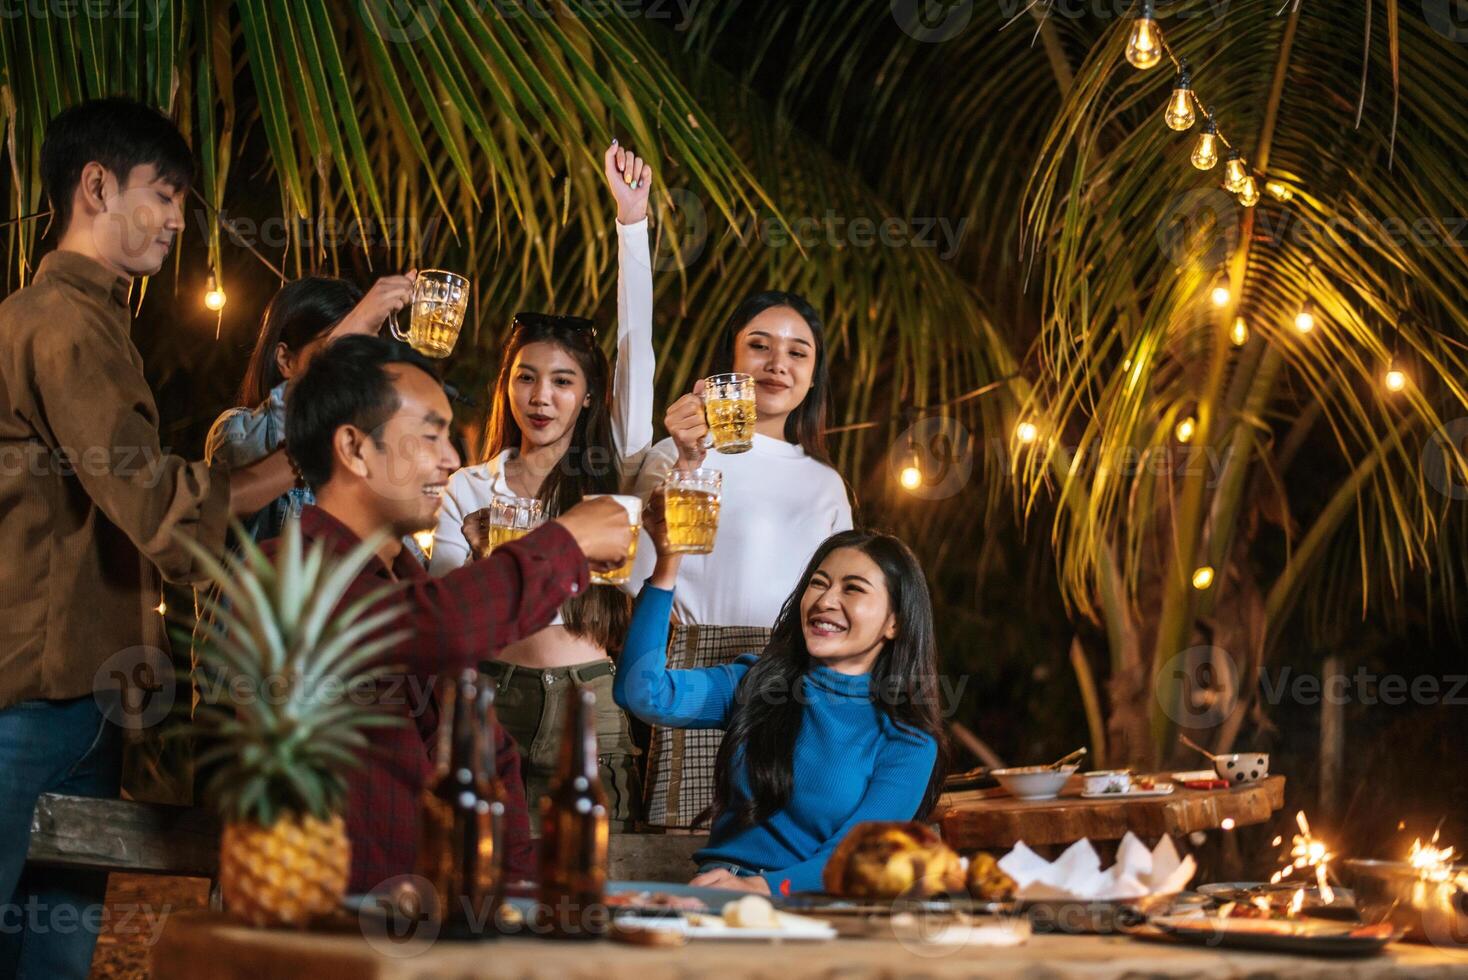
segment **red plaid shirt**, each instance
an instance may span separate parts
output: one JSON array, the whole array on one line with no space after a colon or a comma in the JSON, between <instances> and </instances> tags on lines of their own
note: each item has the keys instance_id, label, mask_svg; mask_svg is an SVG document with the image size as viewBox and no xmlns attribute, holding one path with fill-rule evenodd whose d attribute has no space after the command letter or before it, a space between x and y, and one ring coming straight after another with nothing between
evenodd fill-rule
<instances>
[{"instance_id":1,"label":"red plaid shirt","mask_svg":"<svg viewBox=\"0 0 1468 980\"><path fill-rule=\"evenodd\" d=\"M409 637L384 656L384 661L403 667L402 686L380 682L378 701L415 722L415 727L378 728L371 734L373 748L364 768L351 774L345 816L352 847L351 892L366 892L393 876L413 872L418 841L420 793L432 771L430 755L439 712L431 693L440 674L475 666L508 645L548 625L563 601L589 587L588 564L572 536L560 525L549 522L520 540L499 547L488 557L435 579L406 551L395 559L391 571L375 556L348 589L342 607L396 579L407 584L383 601L404 606L402 616L384 628L384 632L407 630ZM506 820L506 867L515 876L534 875L534 862L520 756L511 737L497 725L497 764L508 794ZM361 541L351 530L322 509L308 505L300 516L303 541L327 541L331 554L344 555ZM277 538L262 545L272 555Z\"/></svg>"}]
</instances>

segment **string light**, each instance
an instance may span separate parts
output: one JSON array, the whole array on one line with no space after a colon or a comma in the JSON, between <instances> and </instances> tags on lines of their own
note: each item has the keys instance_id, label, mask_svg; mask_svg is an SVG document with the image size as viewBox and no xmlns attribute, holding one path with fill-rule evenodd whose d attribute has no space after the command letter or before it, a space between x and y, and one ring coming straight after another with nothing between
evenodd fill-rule
<instances>
[{"instance_id":1,"label":"string light","mask_svg":"<svg viewBox=\"0 0 1468 980\"><path fill-rule=\"evenodd\" d=\"M1196 120L1191 91L1191 75L1185 64L1180 68L1168 106L1165 112L1165 122L1170 129L1181 132L1191 129Z\"/></svg>"},{"instance_id":2,"label":"string light","mask_svg":"<svg viewBox=\"0 0 1468 980\"><path fill-rule=\"evenodd\" d=\"M218 312L226 305L227 297L223 290L219 288L215 276L210 274L207 281L206 291L203 300L205 307L211 311Z\"/></svg>"},{"instance_id":3,"label":"string light","mask_svg":"<svg viewBox=\"0 0 1468 980\"><path fill-rule=\"evenodd\" d=\"M1207 171L1213 168L1218 162L1218 142L1216 121L1210 116L1207 120L1191 156L1191 161L1194 167L1201 171Z\"/></svg>"},{"instance_id":4,"label":"string light","mask_svg":"<svg viewBox=\"0 0 1468 980\"><path fill-rule=\"evenodd\" d=\"M1017 426L1015 432L1016 439L1022 444L1032 444L1037 440L1039 433L1038 427L1033 422L1027 421L1022 421Z\"/></svg>"},{"instance_id":5,"label":"string light","mask_svg":"<svg viewBox=\"0 0 1468 980\"><path fill-rule=\"evenodd\" d=\"M1196 422L1194 418L1189 416L1178 422L1175 428L1175 435L1178 441L1182 443L1189 443L1196 431Z\"/></svg>"},{"instance_id":6,"label":"string light","mask_svg":"<svg viewBox=\"0 0 1468 980\"><path fill-rule=\"evenodd\" d=\"M1234 346L1239 347L1244 346L1248 339L1249 332L1246 320L1241 316L1237 316L1230 331L1230 339Z\"/></svg>"},{"instance_id":7,"label":"string light","mask_svg":"<svg viewBox=\"0 0 1468 980\"><path fill-rule=\"evenodd\" d=\"M1191 583L1196 590L1203 591L1208 589L1213 582L1215 572L1211 566L1204 565L1195 570L1192 576Z\"/></svg>"},{"instance_id":8,"label":"string light","mask_svg":"<svg viewBox=\"0 0 1468 980\"><path fill-rule=\"evenodd\" d=\"M1141 15L1134 21L1126 50L1126 58L1133 67L1144 70L1155 67L1161 60L1163 52L1162 39L1155 20L1154 0L1143 0Z\"/></svg>"},{"instance_id":9,"label":"string light","mask_svg":"<svg viewBox=\"0 0 1468 980\"><path fill-rule=\"evenodd\" d=\"M1243 160L1237 151L1231 150L1225 165L1225 173L1224 188L1231 193L1237 194L1242 192L1249 175Z\"/></svg>"},{"instance_id":10,"label":"string light","mask_svg":"<svg viewBox=\"0 0 1468 980\"><path fill-rule=\"evenodd\" d=\"M1405 388L1407 381L1407 377L1405 373L1393 364L1386 373L1384 377L1384 384L1388 391L1393 392L1399 392Z\"/></svg>"},{"instance_id":11,"label":"string light","mask_svg":"<svg viewBox=\"0 0 1468 980\"><path fill-rule=\"evenodd\" d=\"M915 455L902 470L899 477L899 481L902 487L910 491L918 489L922 484L924 477Z\"/></svg>"},{"instance_id":12,"label":"string light","mask_svg":"<svg viewBox=\"0 0 1468 980\"><path fill-rule=\"evenodd\" d=\"M1238 200L1241 205L1247 208L1255 207L1260 202L1260 197L1256 181L1253 176L1247 176L1243 188L1238 195Z\"/></svg>"},{"instance_id":13,"label":"string light","mask_svg":"<svg viewBox=\"0 0 1468 980\"><path fill-rule=\"evenodd\" d=\"M1315 318L1313 310L1313 304L1307 300L1302 306L1295 319L1295 328L1302 334L1311 332L1315 325Z\"/></svg>"},{"instance_id":14,"label":"string light","mask_svg":"<svg viewBox=\"0 0 1468 980\"><path fill-rule=\"evenodd\" d=\"M1227 306L1231 299L1231 289L1227 277L1224 277L1223 281L1213 287L1211 294L1211 300L1214 306L1220 308Z\"/></svg>"}]
</instances>

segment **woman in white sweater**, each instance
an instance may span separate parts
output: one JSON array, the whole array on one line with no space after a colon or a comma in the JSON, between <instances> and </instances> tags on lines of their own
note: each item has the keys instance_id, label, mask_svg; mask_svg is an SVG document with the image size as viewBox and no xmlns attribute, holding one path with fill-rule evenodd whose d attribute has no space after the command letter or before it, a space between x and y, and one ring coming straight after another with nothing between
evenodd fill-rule
<instances>
[{"instance_id":1,"label":"woman in white sweater","mask_svg":"<svg viewBox=\"0 0 1468 980\"><path fill-rule=\"evenodd\" d=\"M709 555L684 557L672 608L676 623L668 650L671 669L697 669L728 663L747 650L763 648L784 603L816 548L833 533L853 527L847 485L830 463L823 436L829 399L829 377L822 319L810 304L795 294L771 291L749 296L731 315L712 360L710 374L737 372L751 375L755 381L757 418L752 450L736 456L707 452L704 441L709 432L701 398L702 382L668 408L664 421L671 437L654 446L644 462L636 484L639 496L649 497L671 469L712 468L723 473L722 505L715 547ZM647 769L647 821L658 826L692 827L712 802L720 732L655 728ZM638 588L651 571L656 551L646 539L640 545L631 587Z\"/></svg>"},{"instance_id":2,"label":"woman in white sweater","mask_svg":"<svg viewBox=\"0 0 1468 980\"><path fill-rule=\"evenodd\" d=\"M519 313L507 341L494 391L483 462L459 470L448 483L432 550L430 573L440 575L467 562L484 546L466 520L499 497L538 498L550 519L592 493L617 493L629 488L652 440L654 353L652 343L652 283L646 217L652 171L642 160L614 142L605 155L605 172L616 202L619 253L617 358L614 377L596 340L590 319ZM532 805L547 790L556 766L563 721L576 687L588 687L597 694L600 769L614 823L623 827L635 819L641 803L641 784L627 718L614 702L611 651L620 648L630 619L630 598L616 587L596 586L564 605L552 625L504 649L498 659L481 665L498 682L498 718L519 744L525 761L527 794Z\"/></svg>"}]
</instances>

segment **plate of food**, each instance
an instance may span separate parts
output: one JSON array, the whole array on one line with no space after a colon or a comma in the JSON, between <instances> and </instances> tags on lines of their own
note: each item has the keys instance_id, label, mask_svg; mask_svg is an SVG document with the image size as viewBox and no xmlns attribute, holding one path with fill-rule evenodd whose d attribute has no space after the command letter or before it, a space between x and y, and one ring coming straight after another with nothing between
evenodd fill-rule
<instances>
[{"instance_id":1,"label":"plate of food","mask_svg":"<svg viewBox=\"0 0 1468 980\"><path fill-rule=\"evenodd\" d=\"M1285 916L1296 901L1296 892L1304 891L1298 912L1314 917L1356 921L1357 917L1353 893L1350 889L1338 887L1332 889L1331 901L1325 901L1317 886L1283 881L1277 883L1261 882L1225 882L1200 885L1195 890L1219 906L1234 906L1231 910L1234 917Z\"/></svg>"},{"instance_id":2,"label":"plate of food","mask_svg":"<svg viewBox=\"0 0 1468 980\"><path fill-rule=\"evenodd\" d=\"M1339 923L1308 919L1255 918L1227 916L1159 916L1149 919L1149 925L1167 937L1191 944L1315 955L1367 955L1378 952L1388 944L1402 937L1402 932L1385 924L1366 926L1353 923Z\"/></svg>"},{"instance_id":3,"label":"plate of food","mask_svg":"<svg viewBox=\"0 0 1468 980\"><path fill-rule=\"evenodd\" d=\"M1125 789L1110 788L1097 792L1086 791L1081 794L1082 798L1093 799L1154 797L1170 795L1175 791L1175 785L1170 782L1159 782L1149 777L1133 776L1129 788Z\"/></svg>"},{"instance_id":4,"label":"plate of food","mask_svg":"<svg viewBox=\"0 0 1468 980\"><path fill-rule=\"evenodd\" d=\"M720 913L686 911L670 917L634 915L616 916L613 932L614 937L624 941L644 941L651 945L672 945L688 940L708 939L726 941L829 941L839 934L829 923L776 909L766 897L743 893L736 901L726 902ZM671 944L666 938L675 938Z\"/></svg>"}]
</instances>

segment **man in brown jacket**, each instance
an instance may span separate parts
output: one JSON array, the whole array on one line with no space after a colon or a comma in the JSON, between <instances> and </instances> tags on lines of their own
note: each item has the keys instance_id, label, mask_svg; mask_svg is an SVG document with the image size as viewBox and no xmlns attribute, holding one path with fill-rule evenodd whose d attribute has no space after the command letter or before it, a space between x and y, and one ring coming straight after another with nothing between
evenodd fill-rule
<instances>
[{"instance_id":1,"label":"man in brown jacket","mask_svg":"<svg viewBox=\"0 0 1468 980\"><path fill-rule=\"evenodd\" d=\"M60 113L48 126L40 161L59 246L41 260L31 283L0 303L0 759L0 976L86 977L103 911L106 875L24 867L32 812L40 793L116 796L120 777L119 717L106 717L93 691L165 647L158 572L172 581L192 582L199 572L175 536L185 534L222 554L228 514L253 512L290 487L293 477L282 452L233 475L166 454L160 446L157 411L130 335L129 297L135 278L159 271L184 223L182 208L193 168L188 146L170 120L137 102L111 98L84 103Z\"/></svg>"}]
</instances>

